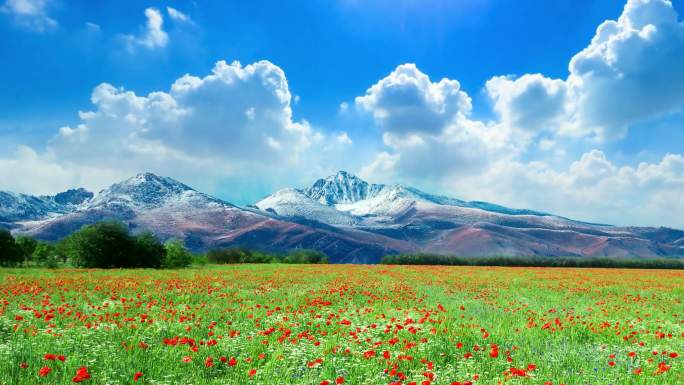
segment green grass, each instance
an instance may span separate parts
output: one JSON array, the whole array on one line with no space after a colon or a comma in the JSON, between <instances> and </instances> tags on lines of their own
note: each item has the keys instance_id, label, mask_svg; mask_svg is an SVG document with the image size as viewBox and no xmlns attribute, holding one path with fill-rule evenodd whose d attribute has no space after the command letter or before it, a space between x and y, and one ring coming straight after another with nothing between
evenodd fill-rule
<instances>
[{"instance_id":1,"label":"green grass","mask_svg":"<svg viewBox=\"0 0 684 385\"><path fill-rule=\"evenodd\" d=\"M672 351L684 356L684 271L650 270L405 266L275 265L216 266L182 270L70 270L0 269L0 384L70 384L78 367L86 366L92 378L83 383L104 384L132 384L135 372L143 372L138 384L317 384L343 377L346 384L387 384L400 381L399 372L407 377L400 383L422 382L433 376L432 384L472 381L476 384L649 384L682 385L684 377L683 357L670 358ZM195 352L189 344L167 345L163 339L177 336L193 338L197 347ZM537 366L524 377L506 377L511 367L526 370L531 363ZM66 362L44 360L47 353L66 356ZM234 367L220 362L221 356L238 360ZM659 362L671 367L667 372L655 375ZM39 378L38 370L47 365L53 372ZM493 343L498 346L499 356L489 357ZM205 366L206 357L213 357L214 367ZM642 375L632 374L635 368L642 368ZM48 322L45 314L55 314ZM509 350L512 362L505 360ZM192 362L181 362L186 355Z\"/></svg>"}]
</instances>

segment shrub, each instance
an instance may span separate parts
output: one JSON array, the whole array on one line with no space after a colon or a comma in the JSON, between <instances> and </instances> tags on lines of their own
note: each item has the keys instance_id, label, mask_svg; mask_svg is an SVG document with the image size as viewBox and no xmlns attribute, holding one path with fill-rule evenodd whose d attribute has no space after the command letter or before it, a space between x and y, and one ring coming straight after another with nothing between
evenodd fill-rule
<instances>
[{"instance_id":1,"label":"shrub","mask_svg":"<svg viewBox=\"0 0 684 385\"><path fill-rule=\"evenodd\" d=\"M307 264L317 264L328 263L328 259L327 255L320 251L314 250L302 249L293 251L284 257L280 260L284 263Z\"/></svg>"},{"instance_id":2,"label":"shrub","mask_svg":"<svg viewBox=\"0 0 684 385\"><path fill-rule=\"evenodd\" d=\"M382 264L407 265L440 265L463 266L500 266L523 267L559 267L596 268L627 268L650 269L684 269L684 259L670 258L648 259L615 258L607 257L543 257L539 256L521 257L494 256L488 257L467 257L431 254L401 254L384 256L381 261Z\"/></svg>"},{"instance_id":3,"label":"shrub","mask_svg":"<svg viewBox=\"0 0 684 385\"><path fill-rule=\"evenodd\" d=\"M240 263L243 258L244 253L242 249L234 248L226 248L222 249L212 249L207 252L207 260L211 263L223 264L227 264Z\"/></svg>"},{"instance_id":4,"label":"shrub","mask_svg":"<svg viewBox=\"0 0 684 385\"><path fill-rule=\"evenodd\" d=\"M13 237L10 232L4 229L0 229L0 265L6 266L10 266L15 265L23 261L23 256L22 251L19 245L17 245Z\"/></svg>"},{"instance_id":5,"label":"shrub","mask_svg":"<svg viewBox=\"0 0 684 385\"><path fill-rule=\"evenodd\" d=\"M206 256L209 263L226 264L253 263L277 263L308 264L313 264L328 263L328 257L322 252L316 250L300 249L295 250L285 255L278 255L242 248L224 248L222 249L213 249L207 252Z\"/></svg>"},{"instance_id":6,"label":"shrub","mask_svg":"<svg viewBox=\"0 0 684 385\"><path fill-rule=\"evenodd\" d=\"M74 266L90 268L135 267L160 267L165 254L165 248L157 238L151 232L145 232L136 237L132 236L126 226L119 222L102 222L85 226L62 240L59 245L59 252L66 256Z\"/></svg>"},{"instance_id":7,"label":"shrub","mask_svg":"<svg viewBox=\"0 0 684 385\"><path fill-rule=\"evenodd\" d=\"M225 248L221 249L213 249L207 252L207 260L211 263L225 264L248 263L270 263L274 261L274 256L262 252L241 248Z\"/></svg>"},{"instance_id":8,"label":"shrub","mask_svg":"<svg viewBox=\"0 0 684 385\"><path fill-rule=\"evenodd\" d=\"M44 242L38 242L34 250L33 254L31 258L33 262L40 266L53 267L57 267L60 261L60 257L56 246L52 244Z\"/></svg>"},{"instance_id":9,"label":"shrub","mask_svg":"<svg viewBox=\"0 0 684 385\"><path fill-rule=\"evenodd\" d=\"M204 266L208 264L209 262L207 257L206 254L193 254L192 257L191 263L194 265L200 266Z\"/></svg>"},{"instance_id":10,"label":"shrub","mask_svg":"<svg viewBox=\"0 0 684 385\"><path fill-rule=\"evenodd\" d=\"M161 267L166 255L166 248L153 233L146 231L135 237L133 251L134 260L126 260L129 264L120 267L152 267L156 268Z\"/></svg>"},{"instance_id":11,"label":"shrub","mask_svg":"<svg viewBox=\"0 0 684 385\"><path fill-rule=\"evenodd\" d=\"M31 237L27 236L19 236L14 240L21 253L23 259L26 261L30 260L33 255L38 243L36 240Z\"/></svg>"},{"instance_id":12,"label":"shrub","mask_svg":"<svg viewBox=\"0 0 684 385\"><path fill-rule=\"evenodd\" d=\"M167 268L181 268L190 266L192 262L193 257L189 250L185 247L181 241L177 240L168 240L165 245L166 253L162 263L162 267Z\"/></svg>"}]
</instances>

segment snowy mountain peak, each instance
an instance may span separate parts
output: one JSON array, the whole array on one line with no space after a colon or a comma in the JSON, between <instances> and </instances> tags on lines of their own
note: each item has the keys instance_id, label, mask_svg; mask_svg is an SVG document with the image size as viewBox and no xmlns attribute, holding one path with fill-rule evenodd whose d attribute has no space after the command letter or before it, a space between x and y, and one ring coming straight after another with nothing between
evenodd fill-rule
<instances>
[{"instance_id":1,"label":"snowy mountain peak","mask_svg":"<svg viewBox=\"0 0 684 385\"><path fill-rule=\"evenodd\" d=\"M172 200L180 199L184 195L194 195L199 194L195 190L184 184L171 178L159 176L152 173L142 173L124 181L117 183L102 191L90 201L91 206L116 203L123 204L130 203L143 206L157 206Z\"/></svg>"},{"instance_id":2,"label":"snowy mountain peak","mask_svg":"<svg viewBox=\"0 0 684 385\"><path fill-rule=\"evenodd\" d=\"M12 222L17 221L25 221L40 220L45 218L63 214L90 200L94 194L82 188L66 190L53 196L48 195L42 196L36 196L10 192L0 191L0 222L8 221Z\"/></svg>"},{"instance_id":3,"label":"snowy mountain peak","mask_svg":"<svg viewBox=\"0 0 684 385\"><path fill-rule=\"evenodd\" d=\"M139 191L142 190L155 190L162 193L177 192L188 191L193 189L186 185L176 180L169 177L158 176L157 174L149 173L141 173L129 179L111 186L110 189L116 189L114 188Z\"/></svg>"},{"instance_id":4,"label":"snowy mountain peak","mask_svg":"<svg viewBox=\"0 0 684 385\"><path fill-rule=\"evenodd\" d=\"M64 207L53 200L52 197L40 197L10 192L0 191L0 222L10 221L8 222L27 220L34 220L43 218L53 214L64 212Z\"/></svg>"},{"instance_id":5,"label":"snowy mountain peak","mask_svg":"<svg viewBox=\"0 0 684 385\"><path fill-rule=\"evenodd\" d=\"M105 220L121 220L134 229L149 229L162 239L183 239L189 247L198 250L215 247L251 247L286 251L295 248L310 248L323 251L335 262L354 262L375 263L385 254L417 251L474 256L488 255L605 256L650 258L684 256L684 231L660 228L618 227L589 224L535 211L514 209L479 201L466 201L429 193L404 185L372 185L347 172L342 171L318 181L308 189L282 189L245 210L197 191L173 179L149 173L139 174L103 190L93 198L83 189L72 190L52 196L33 196L0 191L0 226L47 240L57 240L87 224Z\"/></svg>"},{"instance_id":6,"label":"snowy mountain peak","mask_svg":"<svg viewBox=\"0 0 684 385\"><path fill-rule=\"evenodd\" d=\"M293 218L305 218L328 224L335 225L351 226L356 223L355 218L347 213L341 212L332 207L312 199L301 190L290 188L284 188L268 196L254 205L259 209L266 212L281 216Z\"/></svg>"},{"instance_id":7,"label":"snowy mountain peak","mask_svg":"<svg viewBox=\"0 0 684 385\"><path fill-rule=\"evenodd\" d=\"M70 189L66 191L59 193L54 196L54 201L61 205L79 205L91 199L94 195L93 193L88 191L83 188L79 188L77 189Z\"/></svg>"},{"instance_id":8,"label":"snowy mountain peak","mask_svg":"<svg viewBox=\"0 0 684 385\"><path fill-rule=\"evenodd\" d=\"M303 191L306 196L323 204L331 206L342 203L351 203L366 199L375 195L384 187L383 185L371 184L345 171L340 171L335 174L318 180L310 187Z\"/></svg>"}]
</instances>

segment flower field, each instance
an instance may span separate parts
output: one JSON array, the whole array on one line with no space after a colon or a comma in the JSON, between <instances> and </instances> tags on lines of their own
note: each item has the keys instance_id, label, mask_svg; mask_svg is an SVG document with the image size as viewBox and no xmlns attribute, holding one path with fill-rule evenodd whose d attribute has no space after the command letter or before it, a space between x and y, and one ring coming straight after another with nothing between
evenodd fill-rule
<instances>
[{"instance_id":1,"label":"flower field","mask_svg":"<svg viewBox=\"0 0 684 385\"><path fill-rule=\"evenodd\" d=\"M358 384L653 384L684 385L684 275L683 271L467 267L308 265L237 265L173 271L149 270L66 270L0 269L0 384Z\"/></svg>"}]
</instances>

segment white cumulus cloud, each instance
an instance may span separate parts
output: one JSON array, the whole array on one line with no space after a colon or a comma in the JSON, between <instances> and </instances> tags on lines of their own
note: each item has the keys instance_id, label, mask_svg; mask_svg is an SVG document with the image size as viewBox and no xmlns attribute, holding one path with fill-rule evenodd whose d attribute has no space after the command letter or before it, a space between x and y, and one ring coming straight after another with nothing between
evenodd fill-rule
<instances>
[{"instance_id":1,"label":"white cumulus cloud","mask_svg":"<svg viewBox=\"0 0 684 385\"><path fill-rule=\"evenodd\" d=\"M444 126L454 121L460 116L469 115L471 108L471 99L465 92L461 91L459 82L445 78L436 83L432 81L413 64L402 64L386 77L382 79L368 89L365 95L357 97L355 101L357 107L370 112L385 131L398 135L404 135L416 133L429 133L436 134L442 131Z\"/></svg>"},{"instance_id":2,"label":"white cumulus cloud","mask_svg":"<svg viewBox=\"0 0 684 385\"><path fill-rule=\"evenodd\" d=\"M193 23L192 19L189 16L182 12L176 9L169 6L167 6L167 12L170 18L173 20L184 23Z\"/></svg>"},{"instance_id":3,"label":"white cumulus cloud","mask_svg":"<svg viewBox=\"0 0 684 385\"><path fill-rule=\"evenodd\" d=\"M684 202L681 198L684 190L684 156L677 154L665 154L658 163L642 162L634 166L619 166L611 162L601 150L593 150L583 154L566 169L559 171L542 161L499 161L484 174L453 181L450 187L461 192L468 199L491 200L514 207L531 208L575 218L586 219L597 222L625 225L658 225L684 228Z\"/></svg>"},{"instance_id":4,"label":"white cumulus cloud","mask_svg":"<svg viewBox=\"0 0 684 385\"><path fill-rule=\"evenodd\" d=\"M490 98L495 102L494 108L500 115L502 123L516 129L527 130L534 132L545 131L556 131L565 114L567 93L567 88L564 81L557 79L549 79L540 74L531 74L515 79L503 76L494 77L486 82L486 90Z\"/></svg>"},{"instance_id":5,"label":"white cumulus cloud","mask_svg":"<svg viewBox=\"0 0 684 385\"><path fill-rule=\"evenodd\" d=\"M458 81L445 78L435 82L413 64L403 64L368 89L365 95L356 98L355 103L358 110L371 114L383 136L383 142L387 149L379 153L374 161L362 169L361 174L371 179L388 181L392 177L409 182L417 178L439 180L484 170L497 153L510 156L518 152L522 142L503 126L490 124L471 119L471 97L461 89Z\"/></svg>"},{"instance_id":6,"label":"white cumulus cloud","mask_svg":"<svg viewBox=\"0 0 684 385\"><path fill-rule=\"evenodd\" d=\"M293 120L291 106L292 98L284 71L266 60L243 66L239 62L229 63L218 61L210 74L203 77L185 75L176 80L167 91L158 91L143 95L104 83L94 88L91 97L93 111L79 112L80 124L60 128L41 154L23 147L21 157L0 157L0 174L11 172L17 163L41 163L46 170L69 170L69 181L86 179L80 175L94 169L109 177L106 183L102 178L98 179L97 188L147 169L194 183L210 176L218 178L261 174L266 179L272 174L288 174L302 164L302 155L312 144L325 139L321 134L313 130L307 122ZM42 185L36 184L36 191L43 191ZM23 191L33 191L27 186L21 186ZM27 151L31 151L36 156L26 157Z\"/></svg>"},{"instance_id":7,"label":"white cumulus cloud","mask_svg":"<svg viewBox=\"0 0 684 385\"><path fill-rule=\"evenodd\" d=\"M607 20L598 26L595 35L588 46L573 56L569 63L569 73L567 79L552 79L540 74L526 75L519 77L495 77L488 81L486 88L503 122L518 128L537 131L544 130L580 137L589 136L602 140L622 137L632 125L670 113L680 111L684 105L684 23L678 21L678 16L669 0L629 0L618 20Z\"/></svg>"},{"instance_id":8,"label":"white cumulus cloud","mask_svg":"<svg viewBox=\"0 0 684 385\"><path fill-rule=\"evenodd\" d=\"M162 48L167 45L169 40L168 35L163 29L164 18L158 9L152 7L145 9L146 23L141 32L137 35L123 35L131 51L136 46L141 46L149 49Z\"/></svg>"},{"instance_id":9,"label":"white cumulus cloud","mask_svg":"<svg viewBox=\"0 0 684 385\"><path fill-rule=\"evenodd\" d=\"M580 146L605 144L609 140L618 140L635 124L681 110L684 105L684 28L670 2L665 0L629 0L619 19L602 22L588 46L571 58L567 79L555 79L539 74L492 77L485 85L485 92L493 103L495 119L489 122L472 118L470 98L453 79L431 80L413 64L402 64L355 99L357 110L371 116L385 146L377 151L374 159L361 168L361 174L375 182L401 181L439 189L444 193L469 199L483 199L512 206L553 212L576 218L620 224L661 224L684 228L684 184L684 158L679 154L666 154L660 162L617 165L599 148L587 151ZM567 137L591 139L580 143Z\"/></svg>"},{"instance_id":10,"label":"white cumulus cloud","mask_svg":"<svg viewBox=\"0 0 684 385\"><path fill-rule=\"evenodd\" d=\"M17 25L38 32L43 32L54 28L58 25L57 21L50 17L47 12L47 8L50 2L49 0L6 0L0 7L0 13L4 13L10 16Z\"/></svg>"}]
</instances>

